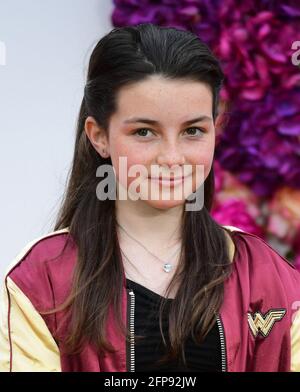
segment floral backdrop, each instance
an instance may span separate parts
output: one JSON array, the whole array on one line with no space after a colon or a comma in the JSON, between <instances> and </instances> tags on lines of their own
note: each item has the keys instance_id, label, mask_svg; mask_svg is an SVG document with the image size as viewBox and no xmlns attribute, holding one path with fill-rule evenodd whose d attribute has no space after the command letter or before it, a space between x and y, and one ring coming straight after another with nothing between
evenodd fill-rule
<instances>
[{"instance_id":1,"label":"floral backdrop","mask_svg":"<svg viewBox=\"0 0 300 392\"><path fill-rule=\"evenodd\" d=\"M216 158L214 166L216 177L216 195L212 215L220 224L237 226L262 237L275 249L300 269L300 67L292 62L292 56L295 51L291 44L296 41L300 41L300 0L285 1L257 0L173 0L113 0L112 24L117 27L148 22L192 31L206 42L221 62L226 78L221 94L222 122L217 129Z\"/></svg>"}]
</instances>

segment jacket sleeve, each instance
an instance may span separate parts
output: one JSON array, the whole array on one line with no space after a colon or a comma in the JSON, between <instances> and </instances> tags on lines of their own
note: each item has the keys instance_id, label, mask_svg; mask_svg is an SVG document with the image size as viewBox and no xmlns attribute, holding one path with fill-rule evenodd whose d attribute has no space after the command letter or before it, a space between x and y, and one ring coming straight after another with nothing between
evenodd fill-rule
<instances>
[{"instance_id":1,"label":"jacket sleeve","mask_svg":"<svg viewBox=\"0 0 300 392\"><path fill-rule=\"evenodd\" d=\"M291 331L291 371L294 372L300 372L300 309L298 306L298 310L294 313L292 322ZM299 304L300 306L300 301Z\"/></svg>"},{"instance_id":2,"label":"jacket sleeve","mask_svg":"<svg viewBox=\"0 0 300 392\"><path fill-rule=\"evenodd\" d=\"M45 322L28 298L20 289L11 278L7 276L1 289L1 293L0 334L0 372L61 372L60 356L59 349Z\"/></svg>"}]
</instances>

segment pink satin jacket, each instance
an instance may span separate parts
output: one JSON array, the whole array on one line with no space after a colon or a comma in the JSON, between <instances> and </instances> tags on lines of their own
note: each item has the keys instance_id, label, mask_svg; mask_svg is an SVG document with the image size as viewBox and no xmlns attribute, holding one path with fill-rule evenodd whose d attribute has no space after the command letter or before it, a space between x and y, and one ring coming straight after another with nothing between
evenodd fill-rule
<instances>
[{"instance_id":1,"label":"pink satin jacket","mask_svg":"<svg viewBox=\"0 0 300 392\"><path fill-rule=\"evenodd\" d=\"M134 292L126 288L126 279L124 274L122 301L122 316L132 335L132 343L126 343L125 337L118 333L111 307L107 323L107 337L117 350L115 354L100 355L90 344L86 344L82 352L74 356L65 355L63 347L52 337L59 323L67 323L67 319L63 320L63 312L50 315L41 315L38 311L56 306L65 300L70 290L72 273L76 262L77 249L67 228L50 233L27 244L9 266L2 287L0 337L0 371L13 371L112 372L134 372L135 367L134 348ZM224 300L217 318L220 335L222 354L222 370L226 372L279 372L300 371L300 274L291 263L284 258L260 237L232 226L223 226L232 230L235 247L232 273L225 283ZM60 254L68 238L69 240L64 253Z\"/></svg>"}]
</instances>

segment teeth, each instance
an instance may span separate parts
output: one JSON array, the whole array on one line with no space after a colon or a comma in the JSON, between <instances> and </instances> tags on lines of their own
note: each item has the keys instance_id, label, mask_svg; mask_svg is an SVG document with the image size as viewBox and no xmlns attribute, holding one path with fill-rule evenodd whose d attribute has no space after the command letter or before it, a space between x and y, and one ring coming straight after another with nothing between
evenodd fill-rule
<instances>
[{"instance_id":1,"label":"teeth","mask_svg":"<svg viewBox=\"0 0 300 392\"><path fill-rule=\"evenodd\" d=\"M155 180L166 181L178 181L182 180L182 177L176 178L172 177L168 178L157 177L159 178L155 177L153 177L151 178Z\"/></svg>"}]
</instances>

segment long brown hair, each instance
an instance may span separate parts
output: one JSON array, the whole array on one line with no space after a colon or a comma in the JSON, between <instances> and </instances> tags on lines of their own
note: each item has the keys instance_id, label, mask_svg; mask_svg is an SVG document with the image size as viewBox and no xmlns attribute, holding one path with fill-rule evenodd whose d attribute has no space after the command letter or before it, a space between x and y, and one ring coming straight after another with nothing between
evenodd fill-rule
<instances>
[{"instance_id":1,"label":"long brown hair","mask_svg":"<svg viewBox=\"0 0 300 392\"><path fill-rule=\"evenodd\" d=\"M67 228L78 249L78 255L74 272L71 291L66 301L57 308L47 313L63 309L67 307L71 310L70 333L65 343L71 353L79 352L84 339L92 342L99 350L114 352L114 347L105 338L105 329L109 306L112 304L120 332L129 340L129 333L122 321L121 312L121 300L124 272L121 253L118 240L114 200L98 200L95 190L99 181L95 174L99 166L112 163L110 158L102 158L96 151L87 137L84 127L87 116L93 116L99 125L108 132L109 119L117 108L117 92L123 86L146 79L149 75L158 74L170 79L178 78L203 82L210 86L213 96L213 115L214 121L218 113L219 101L219 93L224 76L219 63L210 50L198 37L190 32L146 23L131 27L115 28L97 43L90 57L86 84L79 114L73 160L67 187L54 229ZM180 282L176 297L172 302L169 313L169 331L170 345L167 356L160 361L178 358L181 351L185 363L183 343L191 332L194 341L201 342L215 323L217 315L223 300L224 280L230 275L231 267L225 230L210 216L214 195L214 173L213 166L204 183L204 207L198 211L184 211L182 218L182 247L179 262L179 269L175 274L167 289L168 294L176 282ZM162 331L162 313L166 302L162 296L159 317L161 331L164 343L166 342Z\"/></svg>"}]
</instances>

